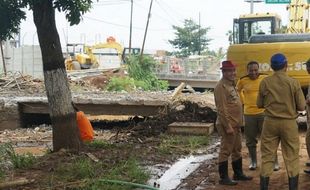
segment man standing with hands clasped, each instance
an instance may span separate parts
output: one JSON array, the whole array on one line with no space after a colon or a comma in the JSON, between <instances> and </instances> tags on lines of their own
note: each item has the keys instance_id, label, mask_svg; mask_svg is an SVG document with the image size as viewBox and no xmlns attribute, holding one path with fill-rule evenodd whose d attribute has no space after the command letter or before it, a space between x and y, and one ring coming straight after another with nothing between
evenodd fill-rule
<instances>
[{"instance_id":1,"label":"man standing with hands clasped","mask_svg":"<svg viewBox=\"0 0 310 190\"><path fill-rule=\"evenodd\" d=\"M254 61L250 61L247 65L247 75L240 78L237 83L237 89L240 96L243 104L244 118L244 132L246 140L246 145L249 151L250 163L249 169L254 171L257 167L257 155L256 146L258 142L257 138L260 136L264 119L264 109L260 108L257 108L256 102L260 83L264 78L268 76L267 74L263 74L259 73L259 66L258 62ZM277 156L276 157L274 168L274 172L275 171L279 170L279 166Z\"/></svg>"},{"instance_id":2,"label":"man standing with hands clasped","mask_svg":"<svg viewBox=\"0 0 310 190\"><path fill-rule=\"evenodd\" d=\"M286 72L287 70L287 59L282 53L276 53L271 58L271 67L275 73L263 79L260 84L257 100L257 104L258 108L265 108L265 115L261 137L261 151L262 161L260 175L260 190L268 190L269 178L273 171L273 167L276 154L279 145L281 141L282 154L287 171L289 184L289 190L298 190L299 162L299 139L298 128L296 120L298 116L298 111L303 111L306 107L304 96L298 81L288 76Z\"/></svg>"},{"instance_id":3,"label":"man standing with hands clasped","mask_svg":"<svg viewBox=\"0 0 310 190\"><path fill-rule=\"evenodd\" d=\"M236 66L230 61L223 61L221 69L223 76L221 80L217 84L214 90L214 94L217 111L217 118L216 125L218 132L221 137L221 142L219 156L218 160L219 164L218 168L220 177L219 183L223 185L235 185L238 183L234 180L252 180L252 177L244 175L242 167L241 142L241 131L240 127L242 124L242 106L240 98L237 91L235 87L236 71ZM232 162L232 166L234 173L232 181L229 177L228 170L228 158L231 156Z\"/></svg>"}]
</instances>

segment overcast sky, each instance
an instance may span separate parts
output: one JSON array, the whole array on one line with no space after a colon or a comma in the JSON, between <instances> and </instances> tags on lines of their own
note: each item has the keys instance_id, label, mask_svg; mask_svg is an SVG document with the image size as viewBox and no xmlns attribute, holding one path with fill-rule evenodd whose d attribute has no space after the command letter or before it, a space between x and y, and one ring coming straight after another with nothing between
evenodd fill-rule
<instances>
[{"instance_id":1,"label":"overcast sky","mask_svg":"<svg viewBox=\"0 0 310 190\"><path fill-rule=\"evenodd\" d=\"M233 18L237 18L241 14L250 13L250 4L242 0L153 0L152 13L149 25L145 47L147 49L157 50L161 49L170 51L174 49L168 42L169 39L175 39L174 32L171 25L182 26L184 19L193 19L198 25L199 21L199 12L200 14L200 21L201 27L209 27L211 28L207 34L208 38L214 39L210 43L210 48L215 50L221 47L228 48L228 42L227 31L232 29ZM56 17L56 21L63 48L67 43L85 43L89 45L96 43L105 41L107 37L112 36L125 47L128 47L129 41L130 8L131 4L131 0L100 0L94 4L90 12L84 15L83 20L79 25L70 27L66 21L64 14L57 13ZM151 0L133 0L133 18L132 47L141 47L142 45L147 16ZM33 23L32 12L28 12L26 21L22 22L21 29L21 44L28 45L38 44L35 27ZM282 18L283 24L287 24L288 13L284 4L267 4L263 3L255 3L254 8L254 12L269 12L278 13Z\"/></svg>"}]
</instances>

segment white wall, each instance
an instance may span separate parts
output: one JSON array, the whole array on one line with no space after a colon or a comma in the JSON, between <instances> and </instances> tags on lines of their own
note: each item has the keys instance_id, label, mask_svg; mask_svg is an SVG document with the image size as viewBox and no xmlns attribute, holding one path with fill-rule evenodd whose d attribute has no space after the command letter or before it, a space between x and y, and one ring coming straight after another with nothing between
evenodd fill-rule
<instances>
[{"instance_id":1,"label":"white wall","mask_svg":"<svg viewBox=\"0 0 310 190\"><path fill-rule=\"evenodd\" d=\"M25 46L17 48L13 48L6 46L5 51L4 49L4 54L7 72L19 72L24 75L30 75L34 77L34 78L38 78L43 79L43 66L41 52L40 47L37 45L33 46ZM3 65L1 60L1 63L0 70L3 71Z\"/></svg>"}]
</instances>

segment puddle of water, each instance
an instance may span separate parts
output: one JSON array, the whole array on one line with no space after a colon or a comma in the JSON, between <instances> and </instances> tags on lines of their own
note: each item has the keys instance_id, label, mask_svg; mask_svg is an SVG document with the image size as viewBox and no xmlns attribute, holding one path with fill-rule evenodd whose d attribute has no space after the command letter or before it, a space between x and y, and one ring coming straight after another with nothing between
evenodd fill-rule
<instances>
[{"instance_id":1,"label":"puddle of water","mask_svg":"<svg viewBox=\"0 0 310 190\"><path fill-rule=\"evenodd\" d=\"M207 160L213 159L216 156L213 154L209 154L207 155L195 156L191 156L184 158L181 159L174 164L158 179L152 179L148 181L148 184L153 186L154 184L158 184L160 189L163 190L169 190L174 189L180 184L182 179L186 178L188 176L200 166L200 164Z\"/></svg>"}]
</instances>

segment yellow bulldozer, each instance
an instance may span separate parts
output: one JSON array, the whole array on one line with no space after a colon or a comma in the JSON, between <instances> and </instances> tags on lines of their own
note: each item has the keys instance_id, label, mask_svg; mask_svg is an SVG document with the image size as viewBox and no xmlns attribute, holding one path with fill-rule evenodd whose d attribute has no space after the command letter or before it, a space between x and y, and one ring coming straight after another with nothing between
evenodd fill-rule
<instances>
[{"instance_id":1,"label":"yellow bulldozer","mask_svg":"<svg viewBox=\"0 0 310 190\"><path fill-rule=\"evenodd\" d=\"M100 43L90 46L82 44L67 44L67 50L70 54L65 61L65 63L67 70L78 70L83 69L100 68L98 69L107 68L117 68L121 66L121 64L125 63L127 58L128 54L136 55L140 53L140 48L131 48L129 52L129 48L123 48L123 46L115 40L115 38L111 36L107 38L105 43Z\"/></svg>"},{"instance_id":2,"label":"yellow bulldozer","mask_svg":"<svg viewBox=\"0 0 310 190\"><path fill-rule=\"evenodd\" d=\"M95 56L91 54L87 53L85 53L85 49L86 49L84 44L74 43L70 44L67 44L67 53L65 61L65 65L67 70L77 70L94 68L98 68L98 62Z\"/></svg>"},{"instance_id":3,"label":"yellow bulldozer","mask_svg":"<svg viewBox=\"0 0 310 190\"><path fill-rule=\"evenodd\" d=\"M272 13L258 14L251 14L241 15L238 19L234 19L232 39L233 44L229 46L227 53L227 59L234 61L238 65L237 70L237 77L239 78L246 75L246 66L249 61L256 60L260 65L260 72L271 74L272 70L270 66L270 57L276 53L283 53L287 58L289 63L288 74L299 81L304 90L307 88L309 84L310 78L303 63L310 58L309 7L309 2L306 0L291 0L287 7L289 14L289 22L287 28L281 26L281 18L276 14Z\"/></svg>"}]
</instances>

